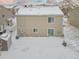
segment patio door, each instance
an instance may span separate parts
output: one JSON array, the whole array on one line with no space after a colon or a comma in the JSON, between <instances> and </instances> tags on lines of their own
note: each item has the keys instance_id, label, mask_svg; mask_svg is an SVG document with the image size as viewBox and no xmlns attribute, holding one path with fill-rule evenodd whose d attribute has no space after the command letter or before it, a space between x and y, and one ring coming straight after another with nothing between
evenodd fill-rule
<instances>
[{"instance_id":1,"label":"patio door","mask_svg":"<svg viewBox=\"0 0 79 59\"><path fill-rule=\"evenodd\" d=\"M54 36L54 29L48 29L48 36Z\"/></svg>"}]
</instances>

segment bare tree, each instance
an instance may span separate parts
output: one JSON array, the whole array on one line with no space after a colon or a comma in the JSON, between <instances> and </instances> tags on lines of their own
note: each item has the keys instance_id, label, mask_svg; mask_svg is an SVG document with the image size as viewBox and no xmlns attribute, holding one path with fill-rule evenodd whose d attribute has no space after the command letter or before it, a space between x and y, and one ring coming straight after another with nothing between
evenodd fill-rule
<instances>
[{"instance_id":1,"label":"bare tree","mask_svg":"<svg viewBox=\"0 0 79 59\"><path fill-rule=\"evenodd\" d=\"M69 12L76 7L78 7L79 5L79 0L65 0L61 3L63 4L60 6L61 10L65 13L63 14L68 16Z\"/></svg>"}]
</instances>

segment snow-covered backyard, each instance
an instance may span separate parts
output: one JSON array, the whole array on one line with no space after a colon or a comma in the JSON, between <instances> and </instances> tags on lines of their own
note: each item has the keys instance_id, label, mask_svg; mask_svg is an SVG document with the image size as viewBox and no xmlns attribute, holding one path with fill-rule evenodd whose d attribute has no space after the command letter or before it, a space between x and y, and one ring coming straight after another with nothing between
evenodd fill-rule
<instances>
[{"instance_id":1,"label":"snow-covered backyard","mask_svg":"<svg viewBox=\"0 0 79 59\"><path fill-rule=\"evenodd\" d=\"M16 40L13 41L13 44L8 52L2 52L2 56L1 54L0 59L79 59L79 53L74 51L74 50L71 49L67 47L64 47L62 44L64 38L58 37L36 37L38 38L34 37L21 37L20 39Z\"/></svg>"},{"instance_id":2,"label":"snow-covered backyard","mask_svg":"<svg viewBox=\"0 0 79 59\"><path fill-rule=\"evenodd\" d=\"M11 48L10 47L9 51L4 51L0 52L1 54L0 59L79 59L79 39L78 41L79 37L79 30L72 26L68 24L67 23L67 19L65 18L63 23L64 27L63 33L64 31L64 37L20 37L20 39L14 39L14 36L16 36L15 33L16 35L16 31L12 31L14 32L12 35L12 40L13 40ZM69 46L69 45L66 47L63 46L62 43L64 39L68 44L72 44ZM12 30L17 30L15 28Z\"/></svg>"}]
</instances>

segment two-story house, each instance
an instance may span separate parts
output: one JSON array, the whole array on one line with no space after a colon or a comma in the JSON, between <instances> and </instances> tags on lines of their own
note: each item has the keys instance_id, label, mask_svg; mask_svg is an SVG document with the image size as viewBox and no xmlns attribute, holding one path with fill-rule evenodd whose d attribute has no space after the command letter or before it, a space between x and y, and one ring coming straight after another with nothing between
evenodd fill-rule
<instances>
[{"instance_id":1,"label":"two-story house","mask_svg":"<svg viewBox=\"0 0 79 59\"><path fill-rule=\"evenodd\" d=\"M16 14L17 22L17 35L21 36L32 37L41 37L56 36L63 36L63 28L62 24L63 20L63 14L61 10L60 10L58 6L55 6L51 7L30 7L32 8L28 7L29 8L25 7L21 7Z\"/></svg>"}]
</instances>

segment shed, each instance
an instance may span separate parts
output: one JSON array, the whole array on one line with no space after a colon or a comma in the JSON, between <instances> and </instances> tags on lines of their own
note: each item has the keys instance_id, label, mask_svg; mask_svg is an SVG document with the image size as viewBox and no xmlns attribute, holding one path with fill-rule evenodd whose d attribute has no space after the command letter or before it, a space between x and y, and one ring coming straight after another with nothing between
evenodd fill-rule
<instances>
[{"instance_id":1,"label":"shed","mask_svg":"<svg viewBox=\"0 0 79 59\"><path fill-rule=\"evenodd\" d=\"M10 34L6 33L5 33L1 35L0 38L0 45L1 51L8 51L12 43Z\"/></svg>"}]
</instances>

